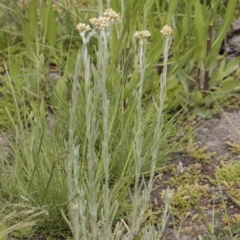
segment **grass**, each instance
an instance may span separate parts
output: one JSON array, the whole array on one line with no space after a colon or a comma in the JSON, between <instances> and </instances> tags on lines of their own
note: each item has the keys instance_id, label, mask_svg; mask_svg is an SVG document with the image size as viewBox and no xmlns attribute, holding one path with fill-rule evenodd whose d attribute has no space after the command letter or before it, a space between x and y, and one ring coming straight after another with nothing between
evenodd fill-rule
<instances>
[{"instance_id":1,"label":"grass","mask_svg":"<svg viewBox=\"0 0 240 240\"><path fill-rule=\"evenodd\" d=\"M168 1L147 1L139 0L137 5L132 1L88 1L76 7L74 1L42 2L32 0L13 3L5 1L0 6L4 12L1 16L1 35L0 50L3 62L0 67L1 115L0 124L2 132L10 134L8 140L10 149L8 157L1 157L0 200L4 208L0 210L0 239L6 239L9 233L15 238L27 238L44 235L49 238L80 239L158 239L164 236L169 223L175 226L175 237L179 235L180 229L176 231L177 225L181 227L183 219L192 216L192 221L199 216L191 215L192 205L198 205L201 200L208 197L208 186L202 186L197 183L204 178L201 164L209 164L213 159L213 153L209 153L195 142L193 131L198 128L194 124L196 116L205 116L213 113L212 106L226 95L237 94L239 78L234 73L238 66L238 58L227 63L218 57L218 51L234 17L232 13L237 8L238 0L226 2L217 0L211 3L196 1L179 3L175 0L168 7ZM211 180L217 185L225 184L228 188L227 192L237 204L239 197L231 175L234 168L234 182L238 177L238 166L229 164L216 170L216 179ZM115 24L100 30L92 24L90 29L77 31L76 27L79 22L89 24L91 18L96 18L102 15L108 6L119 14L119 19L115 18ZM157 179L166 175L170 166L174 175L164 182L163 190L159 194L161 206L158 210L152 207L150 193L154 190ZM173 155L184 151L195 163L187 167L182 174L167 162ZM213 231L214 224L209 223L199 205L198 213L204 221L210 237L216 239L218 232ZM239 217L229 218L225 213L225 221L228 225L227 232L232 239ZM160 31L167 24L175 30L171 36L163 36ZM134 38L135 31L148 30L151 35L147 38ZM236 153L239 149L238 144L228 142L229 147ZM220 28L217 24L218 16L223 16L223 23ZM51 73L55 74L57 81L51 77ZM216 36L211 35L215 30Z\"/></svg>"}]
</instances>

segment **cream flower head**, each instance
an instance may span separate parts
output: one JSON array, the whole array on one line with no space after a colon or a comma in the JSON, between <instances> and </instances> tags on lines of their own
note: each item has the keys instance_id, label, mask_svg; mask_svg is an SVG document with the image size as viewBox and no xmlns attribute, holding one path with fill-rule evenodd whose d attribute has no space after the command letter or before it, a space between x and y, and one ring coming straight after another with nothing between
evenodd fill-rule
<instances>
[{"instance_id":1,"label":"cream flower head","mask_svg":"<svg viewBox=\"0 0 240 240\"><path fill-rule=\"evenodd\" d=\"M109 8L104 11L103 16L97 17L99 18L92 18L89 20L92 25L97 28L101 30L102 30L108 27L112 24L114 23L118 23L120 22L120 18L119 14L116 13L113 9Z\"/></svg>"},{"instance_id":2,"label":"cream flower head","mask_svg":"<svg viewBox=\"0 0 240 240\"><path fill-rule=\"evenodd\" d=\"M111 22L118 23L120 22L120 18L119 14L116 13L113 9L109 8L108 8L104 11L103 15L104 17L108 17L110 21Z\"/></svg>"},{"instance_id":3,"label":"cream flower head","mask_svg":"<svg viewBox=\"0 0 240 240\"><path fill-rule=\"evenodd\" d=\"M93 26L98 28L102 30L103 29L107 28L110 24L110 18L108 17L101 16L97 18L92 18L89 20L90 22Z\"/></svg>"},{"instance_id":4,"label":"cream flower head","mask_svg":"<svg viewBox=\"0 0 240 240\"><path fill-rule=\"evenodd\" d=\"M134 36L135 37L139 39L150 37L150 32L146 30L142 30L144 31L135 31Z\"/></svg>"},{"instance_id":5,"label":"cream flower head","mask_svg":"<svg viewBox=\"0 0 240 240\"><path fill-rule=\"evenodd\" d=\"M170 26L166 25L165 25L160 32L162 33L164 37L165 37L169 36L173 34L173 30Z\"/></svg>"},{"instance_id":6,"label":"cream flower head","mask_svg":"<svg viewBox=\"0 0 240 240\"><path fill-rule=\"evenodd\" d=\"M86 23L79 23L76 28L78 30L79 30L80 33L83 32L90 30L90 26L85 24Z\"/></svg>"}]
</instances>

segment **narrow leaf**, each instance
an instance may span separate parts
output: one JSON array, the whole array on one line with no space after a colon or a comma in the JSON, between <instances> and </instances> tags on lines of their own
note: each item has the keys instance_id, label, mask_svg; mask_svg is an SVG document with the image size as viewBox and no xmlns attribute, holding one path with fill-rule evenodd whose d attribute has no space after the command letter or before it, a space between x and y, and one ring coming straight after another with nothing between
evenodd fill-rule
<instances>
[{"instance_id":1,"label":"narrow leaf","mask_svg":"<svg viewBox=\"0 0 240 240\"><path fill-rule=\"evenodd\" d=\"M29 24L32 35L36 38L37 36L38 31L37 14L37 7L36 0L31 0L30 4L29 5L28 14L29 20Z\"/></svg>"},{"instance_id":2,"label":"narrow leaf","mask_svg":"<svg viewBox=\"0 0 240 240\"><path fill-rule=\"evenodd\" d=\"M49 45L53 47L54 47L54 46L56 42L57 32L56 19L55 14L53 10L52 5L51 6L49 2L48 9L48 14L47 31L47 40Z\"/></svg>"},{"instance_id":3,"label":"narrow leaf","mask_svg":"<svg viewBox=\"0 0 240 240\"><path fill-rule=\"evenodd\" d=\"M230 0L232 1L228 1L228 3L226 11L224 18L222 22L222 25L218 33L218 35L214 42L213 42L210 53L208 54L206 62L206 67L210 65L210 64L216 57L216 56L218 53L223 40L226 36L227 32L228 31L231 24L234 16L233 14L236 8L237 0Z\"/></svg>"}]
</instances>

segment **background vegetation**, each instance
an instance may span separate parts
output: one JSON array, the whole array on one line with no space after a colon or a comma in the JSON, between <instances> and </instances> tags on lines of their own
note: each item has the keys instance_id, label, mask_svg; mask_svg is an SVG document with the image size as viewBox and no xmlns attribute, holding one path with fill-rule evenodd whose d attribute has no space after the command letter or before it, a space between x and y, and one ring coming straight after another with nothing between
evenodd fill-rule
<instances>
[{"instance_id":1,"label":"background vegetation","mask_svg":"<svg viewBox=\"0 0 240 240\"><path fill-rule=\"evenodd\" d=\"M179 132L179 121L194 114L203 118L212 114L216 102L226 97L238 97L239 85L238 69L239 65L239 57L228 62L219 52L232 22L238 15L238 0L226 1L222 0L206 1L195 0L171 1L166 0L108 1L67 1L3 0L0 4L0 61L0 128L3 133L7 133L10 149L6 158L3 154L0 160L0 200L3 207L0 211L0 237L7 240L6 234L14 232L15 237L29 237L42 233L54 238L97 239L159 239L163 234L169 214L169 205L174 193L166 188L162 197L163 207L160 212L161 220L154 221L150 218L153 214L149 201L153 181L163 170L172 154L179 151L190 132L182 125L185 136L175 139ZM99 35L92 37L88 43L85 58L79 60L84 44L76 28L79 22L89 24L89 19L101 15L108 6L120 14L121 22L111 27L105 48ZM162 95L161 79L163 70L164 50L165 39L160 31L166 23L173 28L172 44L168 50L168 55L166 96ZM132 36L138 30L148 30L151 34L150 38L144 42L144 65L139 64L139 42ZM142 92L139 92L140 77L144 77ZM153 136L159 133L159 140ZM81 72L77 67L81 64ZM77 216L72 212L79 212Z\"/></svg>"}]
</instances>

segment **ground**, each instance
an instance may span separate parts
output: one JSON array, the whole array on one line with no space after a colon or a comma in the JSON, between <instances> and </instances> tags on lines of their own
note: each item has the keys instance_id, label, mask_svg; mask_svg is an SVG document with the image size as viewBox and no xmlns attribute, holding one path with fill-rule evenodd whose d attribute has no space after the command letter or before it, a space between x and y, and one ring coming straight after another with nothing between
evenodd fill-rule
<instances>
[{"instance_id":1,"label":"ground","mask_svg":"<svg viewBox=\"0 0 240 240\"><path fill-rule=\"evenodd\" d=\"M196 130L195 135L189 135L189 138L184 142L182 150L173 154L171 159L154 183L154 189L151 195L151 208L153 213L149 221L157 222L161 222L161 214L163 206L163 192L168 188L175 191L171 204L170 215L165 232L164 236L166 240L186 240L215 239L219 240L236 239L240 239L240 137L240 107L231 111L225 111L216 115L210 119L203 119L199 122L194 119L187 123ZM238 34L239 26L240 21L236 21L237 25L232 27L236 34L230 35L227 39L227 45L224 45L228 58L236 57L239 53L238 49L233 49L229 46L239 46L240 38ZM8 141L8 134L0 134L0 160L3 161L7 160L10 149ZM60 77L55 71L53 65L50 69L50 76L54 82ZM42 234L28 240L43 240L48 239ZM180 123L178 131L177 138L181 137L184 132ZM210 238L214 235L217 238ZM227 227L229 223L232 227ZM9 235L9 240L13 238Z\"/></svg>"},{"instance_id":2,"label":"ground","mask_svg":"<svg viewBox=\"0 0 240 240\"><path fill-rule=\"evenodd\" d=\"M205 120L200 125L196 133L194 141L189 140L187 147L180 155L178 153L170 162L171 168L160 176L155 183L155 189L152 194L152 205L155 212L162 208L163 204L161 192L168 187L175 190L175 196L172 200L171 212L165 234L165 240L171 240L176 239L181 240L214 239L210 237L210 231L215 235L216 239L240 239L240 209L239 186L238 181L240 177L240 163L239 165L240 155L239 147L240 139L240 109L233 111L219 114L209 120ZM177 171L180 162L182 163L183 173ZM228 223L231 223L231 229L227 227Z\"/></svg>"},{"instance_id":3,"label":"ground","mask_svg":"<svg viewBox=\"0 0 240 240\"><path fill-rule=\"evenodd\" d=\"M154 221L160 220L161 216L158 212L163 208L162 192L167 188L175 190L175 194L172 200L171 212L165 233L165 240L171 240L176 239L180 240L211 239L209 231L211 231L220 239L230 239L229 234L234 237L233 239L240 239L240 227L230 228L231 234L227 226L228 222L233 226L237 226L240 221L240 195L237 190L240 186L237 181L240 179L240 145L236 144L240 142L240 108L234 111L221 113L210 119L202 122L196 125L197 130L193 139L190 137L185 144L185 148L180 152L174 154L171 161L167 163L165 171L156 179L153 191L151 197L151 204L153 211ZM7 135L0 135L0 148L1 156L6 155L10 148L7 142ZM46 239L43 234L31 239L38 240ZM181 161L183 172L178 170ZM218 176L218 181L215 176Z\"/></svg>"}]
</instances>

